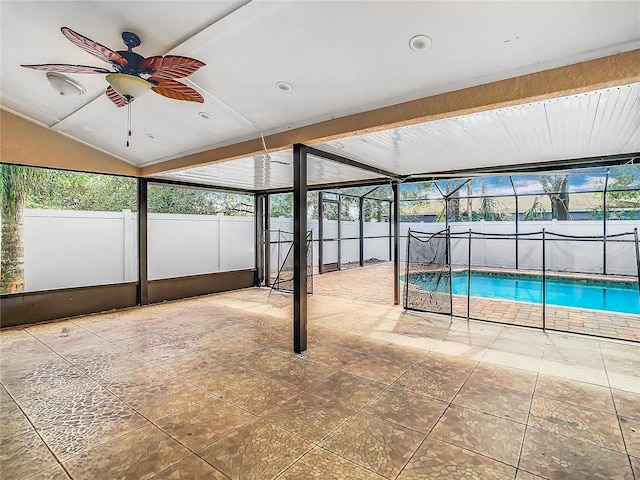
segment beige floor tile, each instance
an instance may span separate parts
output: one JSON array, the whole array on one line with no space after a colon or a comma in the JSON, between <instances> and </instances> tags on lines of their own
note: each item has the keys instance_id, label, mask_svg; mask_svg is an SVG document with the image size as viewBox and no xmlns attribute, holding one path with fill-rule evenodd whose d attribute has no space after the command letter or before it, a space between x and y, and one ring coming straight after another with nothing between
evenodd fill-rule
<instances>
[{"instance_id":1,"label":"beige floor tile","mask_svg":"<svg viewBox=\"0 0 640 480\"><path fill-rule=\"evenodd\" d=\"M423 433L427 434L437 422L448 405L447 403L428 397L420 395L392 387L384 392L363 409L364 413L377 416L384 419Z\"/></svg>"},{"instance_id":2,"label":"beige floor tile","mask_svg":"<svg viewBox=\"0 0 640 480\"><path fill-rule=\"evenodd\" d=\"M299 388L304 389L309 388L336 372L336 369L321 365L302 359L296 359L276 369L269 371L265 375L280 382L284 382Z\"/></svg>"},{"instance_id":3,"label":"beige floor tile","mask_svg":"<svg viewBox=\"0 0 640 480\"><path fill-rule=\"evenodd\" d=\"M496 387L510 389L524 393L533 394L538 374L529 371L485 363L480 362L467 380L467 384L472 384L492 385Z\"/></svg>"},{"instance_id":4,"label":"beige floor tile","mask_svg":"<svg viewBox=\"0 0 640 480\"><path fill-rule=\"evenodd\" d=\"M610 414L615 414L615 410L610 389L606 387L540 374L538 378L535 391L536 395L543 396L555 400L574 404L597 410Z\"/></svg>"},{"instance_id":5,"label":"beige floor tile","mask_svg":"<svg viewBox=\"0 0 640 480\"><path fill-rule=\"evenodd\" d=\"M564 378L566 379L608 387L609 383L606 372L603 366L596 367L588 365L582 365L577 363L565 362L543 359L541 363L539 372L541 374Z\"/></svg>"},{"instance_id":6,"label":"beige floor tile","mask_svg":"<svg viewBox=\"0 0 640 480\"><path fill-rule=\"evenodd\" d=\"M149 365L147 361L142 359L135 355L127 352L121 354L105 353L101 352L94 354L92 358L86 358L78 357L70 359L75 365L93 379L104 384L108 383L116 376L129 371L145 367Z\"/></svg>"},{"instance_id":7,"label":"beige floor tile","mask_svg":"<svg viewBox=\"0 0 640 480\"><path fill-rule=\"evenodd\" d=\"M332 345L326 345L309 352L305 355L305 359L334 368L341 369L365 357L365 355L348 349L336 347Z\"/></svg>"},{"instance_id":8,"label":"beige floor tile","mask_svg":"<svg viewBox=\"0 0 640 480\"><path fill-rule=\"evenodd\" d=\"M543 477L537 476L523 470L518 470L515 480L544 480Z\"/></svg>"},{"instance_id":9,"label":"beige floor tile","mask_svg":"<svg viewBox=\"0 0 640 480\"><path fill-rule=\"evenodd\" d=\"M525 429L524 425L516 423L497 417L461 407L451 406L445 413L433 430L429 437L461 447L510 465L517 466Z\"/></svg>"},{"instance_id":10,"label":"beige floor tile","mask_svg":"<svg viewBox=\"0 0 640 480\"><path fill-rule=\"evenodd\" d=\"M57 464L56 459L34 430L18 435L0 442L0 479L5 480L20 480L44 470L50 469Z\"/></svg>"},{"instance_id":11,"label":"beige floor tile","mask_svg":"<svg viewBox=\"0 0 640 480\"><path fill-rule=\"evenodd\" d=\"M160 385L155 385L150 388L145 388L131 389L123 393L120 398L141 414L151 421L155 420L187 407L192 404L201 401L207 397L211 396L211 393L178 379L172 379L164 382Z\"/></svg>"},{"instance_id":12,"label":"beige floor tile","mask_svg":"<svg viewBox=\"0 0 640 480\"><path fill-rule=\"evenodd\" d=\"M538 373L542 361L541 357L533 357L523 354L490 349L485 354L481 361L486 364L490 364L530 371Z\"/></svg>"},{"instance_id":13,"label":"beige floor tile","mask_svg":"<svg viewBox=\"0 0 640 480\"><path fill-rule=\"evenodd\" d=\"M228 480L228 477L224 475L206 462L195 455L191 455L178 463L152 477L152 480Z\"/></svg>"},{"instance_id":14,"label":"beige floor tile","mask_svg":"<svg viewBox=\"0 0 640 480\"><path fill-rule=\"evenodd\" d=\"M300 389L286 383L280 382L264 376L259 376L245 382L230 388L222 393L222 398L256 415L261 415L268 411L285 402L294 396L300 393Z\"/></svg>"},{"instance_id":15,"label":"beige floor tile","mask_svg":"<svg viewBox=\"0 0 640 480\"><path fill-rule=\"evenodd\" d=\"M627 456L608 449L604 449L591 444L531 427L527 427L524 444L519 467L527 471L551 480L572 479L617 480L629 480L633 478Z\"/></svg>"},{"instance_id":16,"label":"beige floor tile","mask_svg":"<svg viewBox=\"0 0 640 480\"><path fill-rule=\"evenodd\" d=\"M352 409L332 401L307 393L303 393L275 408L263 417L270 422L312 442L320 441L356 412Z\"/></svg>"},{"instance_id":17,"label":"beige floor tile","mask_svg":"<svg viewBox=\"0 0 640 480\"><path fill-rule=\"evenodd\" d=\"M627 452L630 456L640 457L640 420L630 419L623 417L619 417L621 429L623 434Z\"/></svg>"},{"instance_id":18,"label":"beige floor tile","mask_svg":"<svg viewBox=\"0 0 640 480\"><path fill-rule=\"evenodd\" d=\"M364 353L366 353L384 344L383 341L371 339L360 335L345 335L344 337L337 339L332 342L332 345Z\"/></svg>"},{"instance_id":19,"label":"beige floor tile","mask_svg":"<svg viewBox=\"0 0 640 480\"><path fill-rule=\"evenodd\" d=\"M370 355L409 366L424 357L428 352L428 350L423 350L395 344L391 343L387 343L369 352Z\"/></svg>"},{"instance_id":20,"label":"beige floor tile","mask_svg":"<svg viewBox=\"0 0 640 480\"><path fill-rule=\"evenodd\" d=\"M211 365L207 368L189 376L185 377L186 381L210 392L218 394L232 387L240 384L255 377L257 372L243 368L234 364L218 360L217 363Z\"/></svg>"},{"instance_id":21,"label":"beige floor tile","mask_svg":"<svg viewBox=\"0 0 640 480\"><path fill-rule=\"evenodd\" d=\"M35 475L28 478L28 480L70 480L70 478L65 471L60 465L56 465L55 467L48 469L42 471Z\"/></svg>"},{"instance_id":22,"label":"beige floor tile","mask_svg":"<svg viewBox=\"0 0 640 480\"><path fill-rule=\"evenodd\" d=\"M612 390L613 397L618 415L633 419L640 420L640 394L613 389Z\"/></svg>"},{"instance_id":23,"label":"beige floor tile","mask_svg":"<svg viewBox=\"0 0 640 480\"><path fill-rule=\"evenodd\" d=\"M411 459L398 478L398 480L421 480L425 479L434 480L503 480L513 478L515 472L515 468L450 444L429 437L421 446Z\"/></svg>"},{"instance_id":24,"label":"beige floor tile","mask_svg":"<svg viewBox=\"0 0 640 480\"><path fill-rule=\"evenodd\" d=\"M393 478L398 474L411 457L422 441L425 435L379 418L374 416L358 413L323 441L321 446L360 465L388 478Z\"/></svg>"},{"instance_id":25,"label":"beige floor tile","mask_svg":"<svg viewBox=\"0 0 640 480\"><path fill-rule=\"evenodd\" d=\"M246 341L233 338L221 338L218 342L212 343L206 347L200 348L201 351L219 358L226 361L230 361L245 356L250 353L263 348L262 346Z\"/></svg>"},{"instance_id":26,"label":"beige floor tile","mask_svg":"<svg viewBox=\"0 0 640 480\"><path fill-rule=\"evenodd\" d=\"M482 359L488 350L485 346L463 343L455 341L444 340L434 347L433 351L438 353L455 356L472 360L479 361Z\"/></svg>"},{"instance_id":27,"label":"beige floor tile","mask_svg":"<svg viewBox=\"0 0 640 480\"><path fill-rule=\"evenodd\" d=\"M303 457L285 471L282 475L278 477L278 480L310 480L314 479L321 480L383 480L383 477L363 468L319 447L315 447Z\"/></svg>"},{"instance_id":28,"label":"beige floor tile","mask_svg":"<svg viewBox=\"0 0 640 480\"><path fill-rule=\"evenodd\" d=\"M309 351L302 356L291 353L291 296L255 288L17 329L0 330L0 399L0 440L14 442L0 451L4 479L7 464L20 470L28 459L43 453L42 471L30 480L70 480L32 430L31 424L76 477L100 480L115 478L230 478L197 456L192 451L216 452L212 457L233 478L313 478L349 480L384 478L419 478L548 480L633 478L629 458L640 479L637 439L640 398L640 350L639 345L411 312L392 305L391 263L319 276L314 295L310 298ZM521 438L522 425L508 420L525 421L525 405L533 394L535 398L517 474L512 459ZM483 307L505 317L513 313L506 302L483 301ZM548 309L548 326L565 314L558 309ZM130 407L154 419L170 436ZM522 318L528 313L521 305L516 313ZM441 415L455 393L454 404ZM345 289L344 274L353 281ZM24 448L28 440L34 440L33 448ZM508 437L515 446L502 445ZM591 314L585 321L599 321Z\"/></svg>"},{"instance_id":29,"label":"beige floor tile","mask_svg":"<svg viewBox=\"0 0 640 480\"><path fill-rule=\"evenodd\" d=\"M209 367L219 364L220 360L204 353L200 352L191 352L180 356L174 357L170 359L155 363L155 365L176 375L183 377L208 368Z\"/></svg>"},{"instance_id":30,"label":"beige floor tile","mask_svg":"<svg viewBox=\"0 0 640 480\"><path fill-rule=\"evenodd\" d=\"M632 469L636 479L640 478L640 457L632 457L634 456L630 457L630 461L632 466Z\"/></svg>"},{"instance_id":31,"label":"beige floor tile","mask_svg":"<svg viewBox=\"0 0 640 480\"><path fill-rule=\"evenodd\" d=\"M600 447L614 450L621 453L625 452L621 431L615 413L608 414L569 403L560 402L535 395L532 403L529 421L529 425L547 431L594 444Z\"/></svg>"},{"instance_id":32,"label":"beige floor tile","mask_svg":"<svg viewBox=\"0 0 640 480\"><path fill-rule=\"evenodd\" d=\"M259 350L252 352L243 357L241 357L233 360L235 364L244 368L263 373L277 368L292 360L292 356L278 351L267 348L268 349Z\"/></svg>"},{"instance_id":33,"label":"beige floor tile","mask_svg":"<svg viewBox=\"0 0 640 480\"><path fill-rule=\"evenodd\" d=\"M616 389L630 392L636 394L640 395L640 377L636 374L637 375L632 375L624 373L619 373L611 372L607 371L609 382L612 389Z\"/></svg>"},{"instance_id":34,"label":"beige floor tile","mask_svg":"<svg viewBox=\"0 0 640 480\"><path fill-rule=\"evenodd\" d=\"M451 401L468 377L474 367L475 363L439 354L431 354L408 369L393 385L400 388L446 401Z\"/></svg>"},{"instance_id":35,"label":"beige floor tile","mask_svg":"<svg viewBox=\"0 0 640 480\"><path fill-rule=\"evenodd\" d=\"M155 424L173 438L193 451L198 451L222 437L256 419L255 416L218 398L211 398L158 420Z\"/></svg>"},{"instance_id":36,"label":"beige floor tile","mask_svg":"<svg viewBox=\"0 0 640 480\"><path fill-rule=\"evenodd\" d=\"M145 426L147 422L143 417L115 396L99 392L95 395L79 395L63 399L58 403L45 403L44 408L55 411L55 416L52 421L37 427L40 435L59 460L63 461L81 452L95 447L116 437Z\"/></svg>"},{"instance_id":37,"label":"beige floor tile","mask_svg":"<svg viewBox=\"0 0 640 480\"><path fill-rule=\"evenodd\" d=\"M335 401L344 405L358 410L385 389L387 385L357 376L342 372L338 372L311 388L309 392Z\"/></svg>"},{"instance_id":38,"label":"beige floor tile","mask_svg":"<svg viewBox=\"0 0 640 480\"><path fill-rule=\"evenodd\" d=\"M293 463L311 448L312 444L290 433L271 424L265 420L259 420L245 426L199 452L199 456L224 474L233 479L271 479L284 470Z\"/></svg>"},{"instance_id":39,"label":"beige floor tile","mask_svg":"<svg viewBox=\"0 0 640 480\"><path fill-rule=\"evenodd\" d=\"M138 480L148 479L188 456L190 452L154 426L147 426L111 441L95 449L86 451L66 462L65 467L75 480L94 480L98 478L112 478Z\"/></svg>"},{"instance_id":40,"label":"beige floor tile","mask_svg":"<svg viewBox=\"0 0 640 480\"><path fill-rule=\"evenodd\" d=\"M452 402L457 405L466 407L513 421L526 424L532 399L532 395L514 390L496 387L489 384L484 384L477 382L471 382L467 381L454 398Z\"/></svg>"},{"instance_id":41,"label":"beige floor tile","mask_svg":"<svg viewBox=\"0 0 640 480\"><path fill-rule=\"evenodd\" d=\"M359 360L345 368L343 371L384 383L392 383L407 369L406 365L371 356Z\"/></svg>"},{"instance_id":42,"label":"beige floor tile","mask_svg":"<svg viewBox=\"0 0 640 480\"><path fill-rule=\"evenodd\" d=\"M0 387L0 441L7 439L20 434L32 430L31 425L16 403L13 401L4 388Z\"/></svg>"}]
</instances>

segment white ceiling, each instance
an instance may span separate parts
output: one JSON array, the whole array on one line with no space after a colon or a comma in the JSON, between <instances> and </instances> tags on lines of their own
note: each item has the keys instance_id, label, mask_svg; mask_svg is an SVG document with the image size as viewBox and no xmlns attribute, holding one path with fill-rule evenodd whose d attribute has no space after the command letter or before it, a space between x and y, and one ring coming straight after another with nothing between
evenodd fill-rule
<instances>
[{"instance_id":1,"label":"white ceiling","mask_svg":"<svg viewBox=\"0 0 640 480\"><path fill-rule=\"evenodd\" d=\"M444 119L421 124L350 137L321 144L315 148L403 176L416 175L499 166L640 152L640 84L636 83L572 96ZM263 155L250 157L162 174L158 177L213 185L226 185L251 190L290 188L292 184L292 149L270 153L270 160ZM310 156L308 166L308 183L312 185L381 178L368 172Z\"/></svg>"},{"instance_id":2,"label":"white ceiling","mask_svg":"<svg viewBox=\"0 0 640 480\"><path fill-rule=\"evenodd\" d=\"M291 148L266 155L262 155L221 162L205 166L186 169L158 175L155 177L193 183L232 187L245 190L287 189L292 187L293 168L292 164L293 154ZM378 175L356 168L323 159L309 154L308 161L307 181L309 185L329 184L352 181L370 180L380 178Z\"/></svg>"},{"instance_id":3,"label":"white ceiling","mask_svg":"<svg viewBox=\"0 0 640 480\"><path fill-rule=\"evenodd\" d=\"M626 51L640 47L640 3L636 1L517 2L381 1L362 2L290 1L217 2L167 1L122 1L63 2L1 1L0 106L140 167L191 153L230 144L320 121L404 101ZM48 83L43 72L21 68L19 64L44 63L65 63L107 66L65 39L59 29L64 25L115 50L123 49L120 32L127 29L138 33L144 43L135 50L145 56L171 54L196 57L208 64L189 78L190 85L202 92L206 103L179 102L150 92L133 102L133 137L130 149L125 146L126 108L117 108L102 94L107 86L103 75L68 75L86 86L87 94L77 97L59 96ZM512 145L504 156L521 151L502 138L509 125L499 126L492 115L516 125L521 119L515 114L486 113L451 127L460 132L476 122L486 143ZM432 147L452 153L450 168L491 163L490 149L471 158L442 144ZM406 167L402 156L395 158L398 169L426 172L424 156L411 154ZM409 39L416 34L428 34L434 43L430 50L416 53L408 48ZM549 153L542 139L525 133L526 151ZM361 140L345 141L355 156L373 158ZM564 157L572 150L569 138L566 145L554 144L550 154ZM293 92L283 93L274 86L279 80L293 84ZM604 140L586 150L605 151L615 142ZM261 172L258 164L248 184L259 185ZM564 119L547 126L550 131L568 127ZM284 173L274 174L273 186L282 184ZM204 120L197 114L202 111L212 114L211 120ZM578 113L593 114L586 103ZM392 133L380 134L390 146ZM617 133L619 129L611 124L594 128L608 128ZM393 170L386 155L383 168ZM541 112L537 106L529 112L535 116Z\"/></svg>"}]
</instances>

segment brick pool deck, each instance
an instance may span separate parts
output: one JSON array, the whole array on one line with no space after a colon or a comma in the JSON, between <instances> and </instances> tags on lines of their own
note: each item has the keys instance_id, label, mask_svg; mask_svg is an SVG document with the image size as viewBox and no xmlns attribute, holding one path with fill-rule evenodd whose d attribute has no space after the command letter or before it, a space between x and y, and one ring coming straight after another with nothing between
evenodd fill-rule
<instances>
[{"instance_id":1,"label":"brick pool deck","mask_svg":"<svg viewBox=\"0 0 640 480\"><path fill-rule=\"evenodd\" d=\"M323 274L314 276L314 295L331 297L383 305L393 305L393 264L389 262ZM546 305L546 329L593 335L625 340L640 341L640 315L620 314L609 312L552 306ZM542 305L481 298L471 298L470 318L514 325L542 328ZM453 312L455 316L467 318L467 297L454 295L453 304ZM401 282L401 295L405 286Z\"/></svg>"}]
</instances>

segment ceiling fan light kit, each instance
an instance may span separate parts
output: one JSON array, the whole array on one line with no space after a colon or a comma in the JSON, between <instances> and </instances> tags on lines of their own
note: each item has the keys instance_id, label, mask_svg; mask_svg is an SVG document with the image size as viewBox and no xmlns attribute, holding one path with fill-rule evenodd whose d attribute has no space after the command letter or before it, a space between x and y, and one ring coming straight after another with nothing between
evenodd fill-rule
<instances>
[{"instance_id":1,"label":"ceiling fan light kit","mask_svg":"<svg viewBox=\"0 0 640 480\"><path fill-rule=\"evenodd\" d=\"M46 75L48 81L56 92L63 96L81 95L87 92L84 86L78 82L66 76L56 72L47 72Z\"/></svg>"},{"instance_id":2,"label":"ceiling fan light kit","mask_svg":"<svg viewBox=\"0 0 640 480\"><path fill-rule=\"evenodd\" d=\"M122 39L128 50L114 51L66 27L61 27L61 33L72 43L93 56L109 64L114 71L92 66L64 64L48 64L20 65L26 68L47 71L47 78L59 94L86 92L83 86L61 74L66 73L95 74L107 74L106 79L109 85L106 91L107 98L118 107L128 106L128 137L131 137L131 102L150 89L160 95L177 100L205 103L200 92L174 79L187 77L201 68L205 63L192 58L175 55L144 57L132 50L141 44L140 38L133 32L122 32Z\"/></svg>"},{"instance_id":3,"label":"ceiling fan light kit","mask_svg":"<svg viewBox=\"0 0 640 480\"><path fill-rule=\"evenodd\" d=\"M115 91L129 101L139 97L151 88L152 84L142 78L127 74L117 73L110 74L105 77L106 80Z\"/></svg>"}]
</instances>

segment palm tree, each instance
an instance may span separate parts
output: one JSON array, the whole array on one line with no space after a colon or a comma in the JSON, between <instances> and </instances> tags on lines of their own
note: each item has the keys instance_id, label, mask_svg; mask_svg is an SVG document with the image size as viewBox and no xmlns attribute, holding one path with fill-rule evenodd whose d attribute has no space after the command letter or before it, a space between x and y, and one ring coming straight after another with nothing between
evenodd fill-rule
<instances>
[{"instance_id":1,"label":"palm tree","mask_svg":"<svg viewBox=\"0 0 640 480\"><path fill-rule=\"evenodd\" d=\"M1 208L2 223L1 230L1 255L0 292L4 293L24 291L24 271L23 216L25 204L30 191L37 185L37 180L42 174L41 170L33 168L8 164L1 164L0 189L2 203Z\"/></svg>"}]
</instances>

